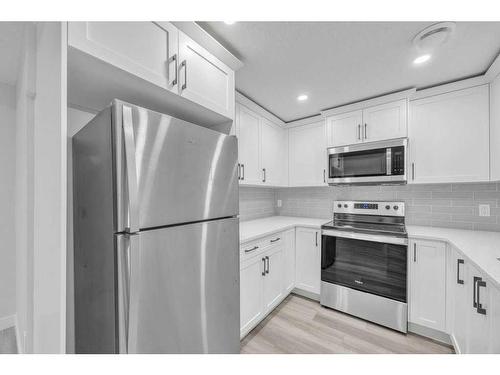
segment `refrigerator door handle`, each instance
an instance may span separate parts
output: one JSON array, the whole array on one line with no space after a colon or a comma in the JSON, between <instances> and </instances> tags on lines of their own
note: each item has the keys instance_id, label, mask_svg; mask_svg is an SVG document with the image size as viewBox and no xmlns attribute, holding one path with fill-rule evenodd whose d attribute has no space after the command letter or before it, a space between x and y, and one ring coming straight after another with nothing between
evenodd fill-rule
<instances>
[{"instance_id":1,"label":"refrigerator door handle","mask_svg":"<svg viewBox=\"0 0 500 375\"><path fill-rule=\"evenodd\" d=\"M128 314L127 337L127 353L131 354L133 353L137 353L138 335L138 325L139 319L138 315L139 305L140 285L141 277L140 273L141 267L141 248L139 234L128 235L129 241L129 258L130 262L129 275L129 297Z\"/></svg>"},{"instance_id":2,"label":"refrigerator door handle","mask_svg":"<svg viewBox=\"0 0 500 375\"><path fill-rule=\"evenodd\" d=\"M119 235L117 238L117 260L118 282L118 332L119 354L126 354L128 351L127 343L128 343L129 312L130 292L130 235Z\"/></svg>"},{"instance_id":3,"label":"refrigerator door handle","mask_svg":"<svg viewBox=\"0 0 500 375\"><path fill-rule=\"evenodd\" d=\"M129 224L128 232L133 233L139 231L139 212L138 189L135 149L135 142L133 128L132 108L123 104L122 112L123 110L123 129L125 150L126 166L127 180L128 202Z\"/></svg>"}]
</instances>

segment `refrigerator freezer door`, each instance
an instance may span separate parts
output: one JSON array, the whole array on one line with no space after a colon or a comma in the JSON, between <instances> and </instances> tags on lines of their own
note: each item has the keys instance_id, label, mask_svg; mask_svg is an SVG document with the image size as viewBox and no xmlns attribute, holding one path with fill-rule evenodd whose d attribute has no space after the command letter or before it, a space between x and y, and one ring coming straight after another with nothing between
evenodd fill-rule
<instances>
[{"instance_id":1,"label":"refrigerator freezer door","mask_svg":"<svg viewBox=\"0 0 500 375\"><path fill-rule=\"evenodd\" d=\"M116 232L128 231L135 232L131 227L148 228L233 216L238 214L237 139L230 136L165 115L121 102L115 100L113 107L115 149L117 154L115 160L117 199L117 225ZM135 168L136 178L129 178L129 174L133 174ZM131 162L130 155L135 155L135 161Z\"/></svg>"},{"instance_id":2,"label":"refrigerator freezer door","mask_svg":"<svg viewBox=\"0 0 500 375\"><path fill-rule=\"evenodd\" d=\"M135 235L138 239L130 249L130 270L129 289L117 292L127 297L129 290L128 335L128 353L239 353L239 249L238 218L224 219L145 231Z\"/></svg>"}]
</instances>

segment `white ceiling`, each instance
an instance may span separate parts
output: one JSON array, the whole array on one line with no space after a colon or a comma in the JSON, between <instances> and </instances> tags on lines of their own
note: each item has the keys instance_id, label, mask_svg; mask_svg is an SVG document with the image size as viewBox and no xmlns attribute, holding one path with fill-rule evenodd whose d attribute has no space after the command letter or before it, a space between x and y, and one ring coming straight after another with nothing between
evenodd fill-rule
<instances>
[{"instance_id":1,"label":"white ceiling","mask_svg":"<svg viewBox=\"0 0 500 375\"><path fill-rule=\"evenodd\" d=\"M236 73L236 89L286 122L318 114L321 110L412 87L423 88L484 73L500 51L500 22L458 22L452 39L434 53L430 61L421 66L414 66L412 61L418 55L411 42L416 34L433 22L240 22L230 25L220 22L198 22L201 26L244 62L244 67ZM306 102L297 102L296 97L304 92L310 97Z\"/></svg>"},{"instance_id":2,"label":"white ceiling","mask_svg":"<svg viewBox=\"0 0 500 375\"><path fill-rule=\"evenodd\" d=\"M16 83L20 61L21 52L22 50L22 40L23 30L25 23L19 22L0 22L0 82L6 84L13 85Z\"/></svg>"}]
</instances>

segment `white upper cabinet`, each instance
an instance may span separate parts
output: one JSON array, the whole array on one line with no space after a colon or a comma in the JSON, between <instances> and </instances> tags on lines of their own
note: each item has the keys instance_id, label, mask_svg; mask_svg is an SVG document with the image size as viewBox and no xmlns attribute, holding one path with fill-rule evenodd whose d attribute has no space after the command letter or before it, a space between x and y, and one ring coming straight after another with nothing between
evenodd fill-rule
<instances>
[{"instance_id":1,"label":"white upper cabinet","mask_svg":"<svg viewBox=\"0 0 500 375\"><path fill-rule=\"evenodd\" d=\"M271 122L243 105L237 103L236 108L236 124L235 131L238 138L239 146L239 173L241 185L288 186L287 143L287 132L279 126Z\"/></svg>"},{"instance_id":2,"label":"white upper cabinet","mask_svg":"<svg viewBox=\"0 0 500 375\"><path fill-rule=\"evenodd\" d=\"M238 105L237 107L236 128L236 134L238 138L240 173L240 183L244 184L257 185L262 183L262 177L259 160L260 158L260 117L256 114L244 106Z\"/></svg>"},{"instance_id":3,"label":"white upper cabinet","mask_svg":"<svg viewBox=\"0 0 500 375\"><path fill-rule=\"evenodd\" d=\"M278 126L265 119L261 119L261 167L263 176L262 181L265 185L278 186L287 186L287 171L288 167L287 162L287 132Z\"/></svg>"},{"instance_id":4,"label":"white upper cabinet","mask_svg":"<svg viewBox=\"0 0 500 375\"><path fill-rule=\"evenodd\" d=\"M203 107L223 118L234 118L235 93L234 88L234 71L201 46L192 40L169 22L68 22L68 45L76 50L81 51L113 66L119 68L101 79L106 80L105 87L100 87L100 91L119 92L124 98L147 98L148 103L167 102L171 103L170 110L190 113L197 112L203 113ZM123 72L127 72L146 81L145 82L123 83ZM160 87L176 95L162 96L162 92L147 86L148 82ZM90 70L89 74L96 76L89 64L85 63L84 69ZM202 107L193 106L190 102L195 103ZM181 96L188 100L180 100Z\"/></svg>"},{"instance_id":5,"label":"white upper cabinet","mask_svg":"<svg viewBox=\"0 0 500 375\"><path fill-rule=\"evenodd\" d=\"M233 117L234 107L234 71L227 66L183 33L179 31L179 94L207 108L231 118Z\"/></svg>"},{"instance_id":6,"label":"white upper cabinet","mask_svg":"<svg viewBox=\"0 0 500 375\"><path fill-rule=\"evenodd\" d=\"M70 46L80 49L98 58L166 89L177 91L177 85L173 84L176 76L176 62L178 47L178 30L170 24L165 22L161 26L152 22L69 22L68 27L68 42Z\"/></svg>"},{"instance_id":7,"label":"white upper cabinet","mask_svg":"<svg viewBox=\"0 0 500 375\"><path fill-rule=\"evenodd\" d=\"M491 120L490 129L490 151L491 155L490 159L491 167L491 181L500 181L500 106L500 74L490 83L490 122Z\"/></svg>"},{"instance_id":8,"label":"white upper cabinet","mask_svg":"<svg viewBox=\"0 0 500 375\"><path fill-rule=\"evenodd\" d=\"M289 186L326 186L326 167L327 159L325 135L325 122L321 121L316 123L292 128L288 130L289 146Z\"/></svg>"},{"instance_id":9,"label":"white upper cabinet","mask_svg":"<svg viewBox=\"0 0 500 375\"><path fill-rule=\"evenodd\" d=\"M409 129L409 145L410 151L409 182L420 183L468 182L489 180L489 90L488 85L484 85L411 101L411 119Z\"/></svg>"},{"instance_id":10,"label":"white upper cabinet","mask_svg":"<svg viewBox=\"0 0 500 375\"><path fill-rule=\"evenodd\" d=\"M388 139L406 137L407 135L407 99L402 99L397 101L371 107L363 110L363 122L362 127L363 141L368 142L384 140Z\"/></svg>"},{"instance_id":11,"label":"white upper cabinet","mask_svg":"<svg viewBox=\"0 0 500 375\"><path fill-rule=\"evenodd\" d=\"M407 99L401 99L399 100L390 102L354 111L334 115L327 118L327 139L328 147L334 147L354 144L362 142L370 142L405 137L407 136Z\"/></svg>"},{"instance_id":12,"label":"white upper cabinet","mask_svg":"<svg viewBox=\"0 0 500 375\"><path fill-rule=\"evenodd\" d=\"M334 116L328 117L326 126L327 136L327 146L332 147L359 143L363 141L362 134L362 127L363 119L362 110L344 113Z\"/></svg>"},{"instance_id":13,"label":"white upper cabinet","mask_svg":"<svg viewBox=\"0 0 500 375\"><path fill-rule=\"evenodd\" d=\"M410 308L409 321L433 329L444 332L446 328L446 262L446 243L420 240L414 240L410 242L409 252L410 296L409 304Z\"/></svg>"}]
</instances>

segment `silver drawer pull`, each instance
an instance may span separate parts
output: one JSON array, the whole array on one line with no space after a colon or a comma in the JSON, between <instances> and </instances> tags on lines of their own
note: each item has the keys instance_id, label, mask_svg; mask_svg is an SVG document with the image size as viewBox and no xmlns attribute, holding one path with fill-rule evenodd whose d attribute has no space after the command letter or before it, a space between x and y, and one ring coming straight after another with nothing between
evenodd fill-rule
<instances>
[{"instance_id":1,"label":"silver drawer pull","mask_svg":"<svg viewBox=\"0 0 500 375\"><path fill-rule=\"evenodd\" d=\"M279 237L273 240L270 240L271 244L272 243L279 241L281 238Z\"/></svg>"},{"instance_id":2,"label":"silver drawer pull","mask_svg":"<svg viewBox=\"0 0 500 375\"><path fill-rule=\"evenodd\" d=\"M248 253L253 251L259 248L258 246L254 246L253 248L244 250L245 253Z\"/></svg>"}]
</instances>

